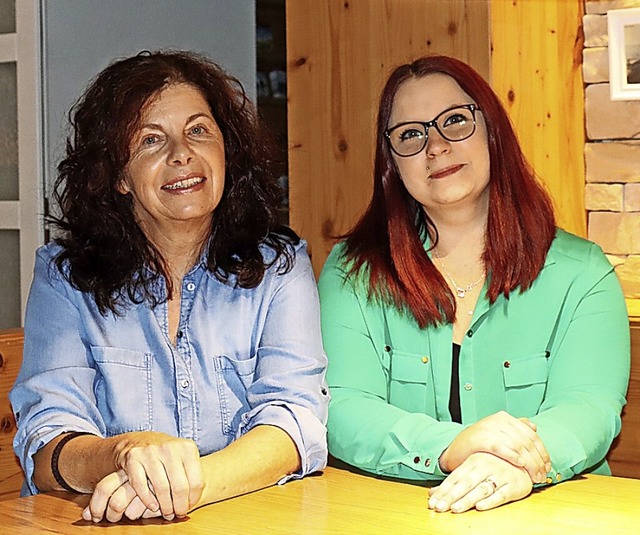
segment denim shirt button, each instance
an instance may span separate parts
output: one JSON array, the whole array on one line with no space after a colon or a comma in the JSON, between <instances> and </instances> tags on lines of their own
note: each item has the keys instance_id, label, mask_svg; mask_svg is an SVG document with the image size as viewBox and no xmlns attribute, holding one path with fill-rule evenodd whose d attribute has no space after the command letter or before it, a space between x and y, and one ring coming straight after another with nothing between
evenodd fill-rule
<instances>
[{"instance_id":1,"label":"denim shirt button","mask_svg":"<svg viewBox=\"0 0 640 535\"><path fill-rule=\"evenodd\" d=\"M183 389L188 387L190 383L189 384L189 380L185 379L181 381L181 386Z\"/></svg>"},{"instance_id":2,"label":"denim shirt button","mask_svg":"<svg viewBox=\"0 0 640 535\"><path fill-rule=\"evenodd\" d=\"M186 286L186 288L189 292L193 292L195 290L196 286L193 282L189 282Z\"/></svg>"}]
</instances>

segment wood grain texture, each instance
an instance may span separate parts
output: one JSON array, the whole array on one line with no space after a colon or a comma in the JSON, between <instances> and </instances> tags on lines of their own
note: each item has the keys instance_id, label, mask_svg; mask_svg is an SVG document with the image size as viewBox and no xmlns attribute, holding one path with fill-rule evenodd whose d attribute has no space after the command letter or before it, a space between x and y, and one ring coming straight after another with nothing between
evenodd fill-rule
<instances>
[{"instance_id":1,"label":"wood grain texture","mask_svg":"<svg viewBox=\"0 0 640 535\"><path fill-rule=\"evenodd\" d=\"M489 73L488 2L433 0L289 0L286 5L287 25L287 45L290 224L309 243L314 270L318 274L333 243L330 237L346 232L363 212L371 197L375 115L382 85L392 68L427 53L449 54L468 62L486 77Z\"/></svg>"},{"instance_id":2,"label":"wood grain texture","mask_svg":"<svg viewBox=\"0 0 640 535\"><path fill-rule=\"evenodd\" d=\"M17 497L23 480L21 468L13 452L12 444L16 429L15 421L8 398L8 394L14 383L22 362L23 340L23 334L22 329L8 329L0 331L0 500L4 500Z\"/></svg>"},{"instance_id":3,"label":"wood grain texture","mask_svg":"<svg viewBox=\"0 0 640 535\"><path fill-rule=\"evenodd\" d=\"M613 474L618 476L640 478L640 319L631 319L631 369L630 380L627 395L627 403L622 412L622 429L620 434L616 439L607 457Z\"/></svg>"},{"instance_id":4,"label":"wood grain texture","mask_svg":"<svg viewBox=\"0 0 640 535\"><path fill-rule=\"evenodd\" d=\"M0 514L3 518L1 531L4 535L31 534L71 534L97 531L120 535L147 533L210 534L267 534L344 535L350 534L457 535L465 533L500 535L559 534L629 534L640 524L640 509L637 505L637 497L640 493L640 480L589 475L537 491L523 500L486 512L471 511L463 514L435 513L427 508L427 489L420 485L383 480L330 467L321 475L309 477L201 508L182 521L170 523L159 520L138 521L109 526L105 523L95 526L80 519L81 511L89 496L56 494L23 498L0 503Z\"/></svg>"},{"instance_id":5,"label":"wood grain texture","mask_svg":"<svg viewBox=\"0 0 640 535\"><path fill-rule=\"evenodd\" d=\"M584 199L585 172L584 167L584 95L581 70L583 41L582 30L583 1L564 1L560 2L541 0L513 1L491 0L492 86L504 103L516 128L525 154L548 189L554 201L559 225L571 232L586 237L586 215Z\"/></svg>"}]
</instances>

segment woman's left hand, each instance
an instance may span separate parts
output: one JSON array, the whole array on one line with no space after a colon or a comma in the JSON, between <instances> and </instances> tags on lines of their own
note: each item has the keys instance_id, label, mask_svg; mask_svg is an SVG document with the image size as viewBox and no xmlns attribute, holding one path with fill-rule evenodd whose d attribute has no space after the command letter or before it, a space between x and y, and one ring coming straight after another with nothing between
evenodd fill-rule
<instances>
[{"instance_id":1,"label":"woman's left hand","mask_svg":"<svg viewBox=\"0 0 640 535\"><path fill-rule=\"evenodd\" d=\"M123 470L119 470L110 474L98 483L89 503L82 512L83 520L98 522L104 519L110 522L119 522L123 517L133 521L142 518L150 518L161 517L162 513L159 509L155 511L148 509L136 493Z\"/></svg>"},{"instance_id":2,"label":"woman's left hand","mask_svg":"<svg viewBox=\"0 0 640 535\"><path fill-rule=\"evenodd\" d=\"M518 500L530 494L533 487L532 481L525 469L515 466L495 455L483 452L479 452L471 455L457 468L437 487L429 489L429 507L439 512L451 511L457 513L466 511L474 507L478 510L488 510L512 501Z\"/></svg>"},{"instance_id":3,"label":"woman's left hand","mask_svg":"<svg viewBox=\"0 0 640 535\"><path fill-rule=\"evenodd\" d=\"M89 503L82 512L83 520L98 522L105 518L108 522L119 522L124 516L130 520L136 520L140 518L149 518L162 516L161 510L152 511L145 506L133 488L124 470L119 470L104 477L96 486Z\"/></svg>"}]
</instances>

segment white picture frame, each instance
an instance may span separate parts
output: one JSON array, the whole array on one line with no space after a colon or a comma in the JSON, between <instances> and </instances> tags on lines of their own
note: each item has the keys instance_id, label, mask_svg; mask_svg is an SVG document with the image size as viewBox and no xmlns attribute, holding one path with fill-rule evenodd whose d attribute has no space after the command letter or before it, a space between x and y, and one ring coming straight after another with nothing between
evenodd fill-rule
<instances>
[{"instance_id":1,"label":"white picture frame","mask_svg":"<svg viewBox=\"0 0 640 535\"><path fill-rule=\"evenodd\" d=\"M640 100L640 8L611 10L607 12L609 70L610 96L611 100Z\"/></svg>"}]
</instances>

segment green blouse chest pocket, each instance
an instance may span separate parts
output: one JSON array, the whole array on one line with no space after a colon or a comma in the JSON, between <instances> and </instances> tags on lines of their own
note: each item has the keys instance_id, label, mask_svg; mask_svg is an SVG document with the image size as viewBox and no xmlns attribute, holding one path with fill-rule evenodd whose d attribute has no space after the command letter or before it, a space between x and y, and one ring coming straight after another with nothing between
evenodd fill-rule
<instances>
[{"instance_id":1,"label":"green blouse chest pocket","mask_svg":"<svg viewBox=\"0 0 640 535\"><path fill-rule=\"evenodd\" d=\"M385 346L382 357L384 366L387 376L387 395L389 403L408 412L422 413L434 416L436 411L435 396L431 358L425 353L421 354L402 351Z\"/></svg>"},{"instance_id":2,"label":"green blouse chest pocket","mask_svg":"<svg viewBox=\"0 0 640 535\"><path fill-rule=\"evenodd\" d=\"M549 372L548 352L540 352L533 354L505 359L502 366L507 410L511 415L518 417L529 417L537 414L544 398Z\"/></svg>"}]
</instances>

